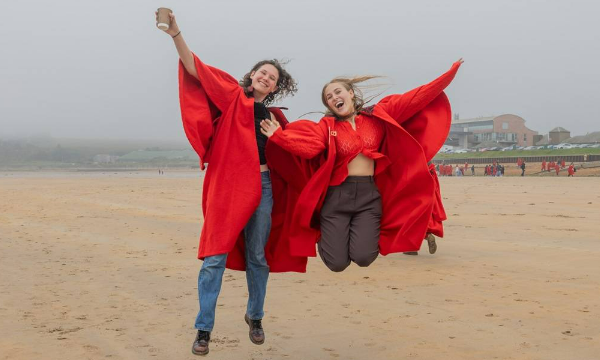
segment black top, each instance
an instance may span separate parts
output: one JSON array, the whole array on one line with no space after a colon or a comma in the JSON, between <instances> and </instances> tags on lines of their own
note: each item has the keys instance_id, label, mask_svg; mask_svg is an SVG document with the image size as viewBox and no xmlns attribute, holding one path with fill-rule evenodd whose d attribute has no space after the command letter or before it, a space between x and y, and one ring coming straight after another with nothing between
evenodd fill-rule
<instances>
[{"instance_id":1,"label":"black top","mask_svg":"<svg viewBox=\"0 0 600 360\"><path fill-rule=\"evenodd\" d=\"M256 138L257 142L260 165L263 165L267 163L265 155L265 149L268 137L259 130L261 129L260 122L266 119L271 119L270 113L267 108L263 103L255 102L254 105L254 117Z\"/></svg>"}]
</instances>

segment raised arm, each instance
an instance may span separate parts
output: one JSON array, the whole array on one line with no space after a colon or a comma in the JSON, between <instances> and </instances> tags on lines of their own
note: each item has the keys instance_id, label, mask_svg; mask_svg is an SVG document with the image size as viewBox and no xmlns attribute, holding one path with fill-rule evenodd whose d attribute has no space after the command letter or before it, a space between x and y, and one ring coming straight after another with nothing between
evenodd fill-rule
<instances>
[{"instance_id":1,"label":"raised arm","mask_svg":"<svg viewBox=\"0 0 600 360\"><path fill-rule=\"evenodd\" d=\"M226 109L237 94L242 90L235 78L223 71L213 67L204 64L189 48L185 41L176 21L174 14L170 13L171 24L165 32L172 37L180 59L180 71L184 70L191 76L184 76L187 74L180 74L180 79L188 81L190 77L200 81L200 85L206 93L209 98L222 113Z\"/></svg>"},{"instance_id":2,"label":"raised arm","mask_svg":"<svg viewBox=\"0 0 600 360\"><path fill-rule=\"evenodd\" d=\"M292 154L305 159L311 159L323 152L326 148L328 139L321 125L309 120L303 120L295 121L287 125L285 130L281 129L279 123L275 120L265 120L261 122L261 130L269 139L269 141L274 143Z\"/></svg>"},{"instance_id":3,"label":"raised arm","mask_svg":"<svg viewBox=\"0 0 600 360\"><path fill-rule=\"evenodd\" d=\"M178 53L184 67L190 75L198 79L198 76L194 62L194 58L192 53L185 41L176 21L176 19L173 13L170 13L170 25L168 29L164 31L172 37ZM156 18L157 23L158 21L158 14L159 13L155 12Z\"/></svg>"},{"instance_id":4,"label":"raised arm","mask_svg":"<svg viewBox=\"0 0 600 360\"><path fill-rule=\"evenodd\" d=\"M428 84L423 85L403 94L397 94L388 96L381 100L377 105L381 107L384 111L394 119L401 125L405 121L413 116L421 110L442 93L445 88L449 85L454 78L463 60L460 59L451 66L450 70Z\"/></svg>"}]
</instances>

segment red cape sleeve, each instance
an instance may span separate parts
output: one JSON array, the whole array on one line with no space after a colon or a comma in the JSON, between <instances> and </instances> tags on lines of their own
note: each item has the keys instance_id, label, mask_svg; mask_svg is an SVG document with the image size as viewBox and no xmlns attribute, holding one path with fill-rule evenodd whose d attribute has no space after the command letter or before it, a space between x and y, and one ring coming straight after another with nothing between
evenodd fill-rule
<instances>
[{"instance_id":1,"label":"red cape sleeve","mask_svg":"<svg viewBox=\"0 0 600 360\"><path fill-rule=\"evenodd\" d=\"M204 64L194 55L195 63L198 75L198 80L186 71L181 61L179 63L179 89L180 105L184 130L191 145L200 158L200 167L204 170L204 164L209 162L209 152L213 131L213 125L220 115L226 109L236 96L242 90L233 77L222 71Z\"/></svg>"},{"instance_id":2,"label":"red cape sleeve","mask_svg":"<svg viewBox=\"0 0 600 360\"><path fill-rule=\"evenodd\" d=\"M401 95L391 95L383 99L376 105L389 115L416 139L422 147L427 161L431 160L443 145L450 130L452 114L449 101L443 90L451 82L460 66L460 62L456 62L449 71L430 83L417 88Z\"/></svg>"},{"instance_id":3,"label":"red cape sleeve","mask_svg":"<svg viewBox=\"0 0 600 360\"><path fill-rule=\"evenodd\" d=\"M388 96L382 99L378 104L389 115L397 122L401 125L417 113L423 109L441 94L445 88L449 85L454 78L461 64L457 62L453 64L450 70L428 84L423 85L403 94L396 94Z\"/></svg>"},{"instance_id":4,"label":"red cape sleeve","mask_svg":"<svg viewBox=\"0 0 600 360\"><path fill-rule=\"evenodd\" d=\"M290 153L304 159L311 159L323 152L326 149L328 138L327 134L323 131L323 127L319 124L309 120L298 120L288 125L285 130L279 129L269 138L269 142L273 143Z\"/></svg>"}]
</instances>

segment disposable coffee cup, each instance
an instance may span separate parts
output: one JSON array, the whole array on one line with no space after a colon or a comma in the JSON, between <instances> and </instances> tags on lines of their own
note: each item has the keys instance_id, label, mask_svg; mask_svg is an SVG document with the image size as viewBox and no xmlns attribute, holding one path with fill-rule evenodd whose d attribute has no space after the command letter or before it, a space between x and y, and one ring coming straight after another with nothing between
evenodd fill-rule
<instances>
[{"instance_id":1,"label":"disposable coffee cup","mask_svg":"<svg viewBox=\"0 0 600 360\"><path fill-rule=\"evenodd\" d=\"M165 31L169 29L170 25L170 16L168 16L172 13L172 9L164 8L160 7L162 8L158 8L158 16L157 27L162 30Z\"/></svg>"}]
</instances>

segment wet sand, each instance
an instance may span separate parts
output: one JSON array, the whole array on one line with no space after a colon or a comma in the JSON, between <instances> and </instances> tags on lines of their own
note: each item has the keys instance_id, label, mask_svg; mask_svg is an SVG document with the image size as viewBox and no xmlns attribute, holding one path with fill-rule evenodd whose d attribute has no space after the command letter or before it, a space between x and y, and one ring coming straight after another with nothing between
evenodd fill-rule
<instances>
[{"instance_id":1,"label":"wet sand","mask_svg":"<svg viewBox=\"0 0 600 360\"><path fill-rule=\"evenodd\" d=\"M226 271L208 359L535 359L599 359L600 347L600 232L600 178L532 177L519 178L452 177L440 179L447 212L446 238L438 240L438 254L428 255L425 245L419 256L395 254L379 258L369 269L352 266L342 273L330 273L318 259L311 259L307 274L271 274L264 325L268 340L261 346L251 345L243 319L246 297L245 273ZM0 359L195 359L189 350L195 334L193 323L197 310L196 280L201 262L195 258L201 221L201 178L198 172L156 173L0 173Z\"/></svg>"}]
</instances>

